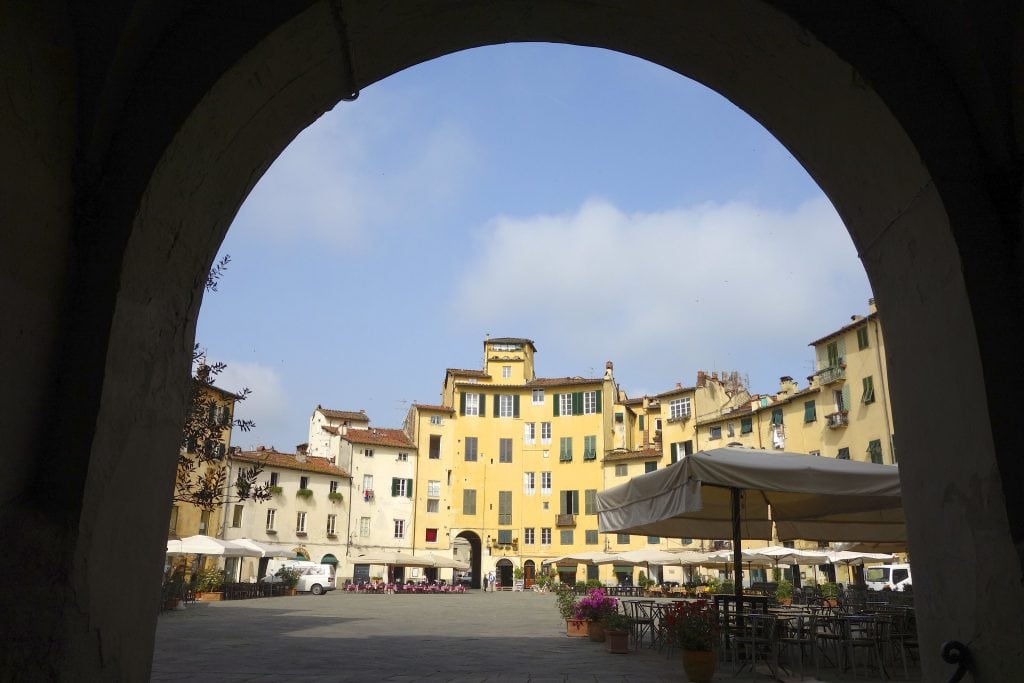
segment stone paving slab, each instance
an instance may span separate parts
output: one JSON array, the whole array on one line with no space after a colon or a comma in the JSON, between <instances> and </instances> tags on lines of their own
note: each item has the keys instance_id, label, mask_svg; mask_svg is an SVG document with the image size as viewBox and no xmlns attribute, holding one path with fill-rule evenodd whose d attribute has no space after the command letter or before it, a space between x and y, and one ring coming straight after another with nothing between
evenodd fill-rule
<instances>
[{"instance_id":1,"label":"stone paving slab","mask_svg":"<svg viewBox=\"0 0 1024 683\"><path fill-rule=\"evenodd\" d=\"M646 647L624 656L607 653L603 644L566 636L552 594L471 591L461 595L359 595L335 591L318 597L309 595L197 604L184 609L161 613L158 622L151 681L358 681L477 683L528 681L532 683L638 683L644 681L686 680L678 652L670 657ZM771 681L767 674L730 676L731 666L720 664L716 680ZM812 675L803 680L814 683Z\"/></svg>"}]
</instances>

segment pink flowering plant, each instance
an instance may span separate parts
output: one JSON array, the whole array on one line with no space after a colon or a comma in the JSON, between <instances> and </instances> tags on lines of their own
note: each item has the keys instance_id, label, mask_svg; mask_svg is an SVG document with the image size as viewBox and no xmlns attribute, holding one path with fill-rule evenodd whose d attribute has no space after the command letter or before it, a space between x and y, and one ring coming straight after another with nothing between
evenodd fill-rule
<instances>
[{"instance_id":1,"label":"pink flowering plant","mask_svg":"<svg viewBox=\"0 0 1024 683\"><path fill-rule=\"evenodd\" d=\"M714 608L705 600L689 602L678 602L666 613L662 628L667 642L681 649L695 651L710 651L717 641L720 630Z\"/></svg>"},{"instance_id":2,"label":"pink flowering plant","mask_svg":"<svg viewBox=\"0 0 1024 683\"><path fill-rule=\"evenodd\" d=\"M594 588L584 597L579 600L576 605L576 618L591 621L601 621L618 610L618 602L616 598L607 596L601 588Z\"/></svg>"}]
</instances>

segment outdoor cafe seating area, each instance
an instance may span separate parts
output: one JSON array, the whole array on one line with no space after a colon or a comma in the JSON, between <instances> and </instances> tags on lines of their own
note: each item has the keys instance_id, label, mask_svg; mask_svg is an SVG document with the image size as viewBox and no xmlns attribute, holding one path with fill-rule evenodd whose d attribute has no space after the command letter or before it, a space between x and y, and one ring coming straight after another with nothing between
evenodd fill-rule
<instances>
[{"instance_id":1,"label":"outdoor cafe seating area","mask_svg":"<svg viewBox=\"0 0 1024 683\"><path fill-rule=\"evenodd\" d=\"M442 580L429 582L425 581L416 582L410 581L403 583L397 582L393 583L377 582L355 582L346 580L341 590L346 593L391 594L462 594L466 592L465 586L458 584L452 585Z\"/></svg>"}]
</instances>

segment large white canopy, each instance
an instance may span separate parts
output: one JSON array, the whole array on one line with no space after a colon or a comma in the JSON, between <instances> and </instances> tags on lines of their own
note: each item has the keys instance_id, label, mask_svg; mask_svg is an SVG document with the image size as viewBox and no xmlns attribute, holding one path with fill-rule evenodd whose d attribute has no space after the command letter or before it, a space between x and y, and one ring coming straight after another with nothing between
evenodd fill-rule
<instances>
[{"instance_id":1,"label":"large white canopy","mask_svg":"<svg viewBox=\"0 0 1024 683\"><path fill-rule=\"evenodd\" d=\"M226 541L203 535L196 535L177 540L167 540L167 555L203 555L233 557L261 557L263 552L230 541Z\"/></svg>"},{"instance_id":2,"label":"large white canopy","mask_svg":"<svg viewBox=\"0 0 1024 683\"><path fill-rule=\"evenodd\" d=\"M462 571L470 569L469 563L446 556L435 553L427 553L419 557L423 559L429 559L432 563L431 567L438 568L449 568Z\"/></svg>"},{"instance_id":3,"label":"large white canopy","mask_svg":"<svg viewBox=\"0 0 1024 683\"><path fill-rule=\"evenodd\" d=\"M290 559L296 556L293 551L285 548L255 541L247 538L237 538L229 542L259 551L261 553L260 557L271 558L281 557Z\"/></svg>"},{"instance_id":4,"label":"large white canopy","mask_svg":"<svg viewBox=\"0 0 1024 683\"><path fill-rule=\"evenodd\" d=\"M616 563L628 564L663 565L674 565L681 564L681 558L679 553L674 553L658 549L643 549L639 550L625 551L616 554Z\"/></svg>"},{"instance_id":5,"label":"large white canopy","mask_svg":"<svg viewBox=\"0 0 1024 683\"><path fill-rule=\"evenodd\" d=\"M906 536L898 471L897 467L799 454L726 447L684 456L677 464L637 477L624 484L596 494L600 531L688 538L721 539L733 537L731 489L741 490L740 538L771 539L773 520L780 540L903 542Z\"/></svg>"},{"instance_id":6,"label":"large white canopy","mask_svg":"<svg viewBox=\"0 0 1024 683\"><path fill-rule=\"evenodd\" d=\"M425 556L416 556L395 551L391 551L381 550L360 555L353 559L353 563L362 564L387 565L419 567L433 567L434 560Z\"/></svg>"},{"instance_id":7,"label":"large white canopy","mask_svg":"<svg viewBox=\"0 0 1024 683\"><path fill-rule=\"evenodd\" d=\"M830 561L834 564L841 565L852 565L857 566L865 564L867 562L891 562L893 558L892 554L854 551L850 550L835 550L829 552Z\"/></svg>"},{"instance_id":8,"label":"large white canopy","mask_svg":"<svg viewBox=\"0 0 1024 683\"><path fill-rule=\"evenodd\" d=\"M582 551L584 552L574 553L550 559L544 560L543 564L565 564L569 563L602 564L615 563L618 559L619 555L598 551Z\"/></svg>"}]
</instances>

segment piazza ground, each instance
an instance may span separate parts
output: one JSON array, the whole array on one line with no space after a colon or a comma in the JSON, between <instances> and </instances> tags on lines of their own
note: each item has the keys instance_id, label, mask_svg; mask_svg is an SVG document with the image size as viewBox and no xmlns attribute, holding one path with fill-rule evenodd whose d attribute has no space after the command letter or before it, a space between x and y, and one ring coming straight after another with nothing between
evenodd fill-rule
<instances>
[{"instance_id":1,"label":"piazza ground","mask_svg":"<svg viewBox=\"0 0 1024 683\"><path fill-rule=\"evenodd\" d=\"M463 595L357 595L335 592L319 597L307 595L214 603L199 603L184 610L165 612L159 616L151 681L310 681L650 681L685 681L679 653L670 656L645 647L626 655L607 654L602 643L567 637L552 594L471 591ZM736 681L771 680L767 673L732 675L732 664L719 664L716 680ZM815 681L808 663L804 681ZM823 670L821 680L837 680L832 676Z\"/></svg>"}]
</instances>

